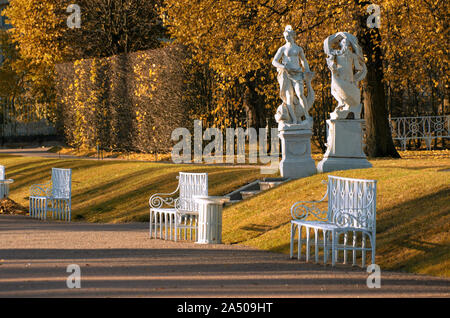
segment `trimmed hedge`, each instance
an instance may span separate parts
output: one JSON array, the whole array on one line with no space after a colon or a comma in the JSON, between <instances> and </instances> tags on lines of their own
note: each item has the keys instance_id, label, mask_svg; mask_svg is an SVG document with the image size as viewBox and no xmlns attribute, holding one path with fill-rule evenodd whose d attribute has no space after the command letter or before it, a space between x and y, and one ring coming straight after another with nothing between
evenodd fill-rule
<instances>
[{"instance_id":1,"label":"trimmed hedge","mask_svg":"<svg viewBox=\"0 0 450 318\"><path fill-rule=\"evenodd\" d=\"M191 128L189 117L191 106L189 102L192 88L188 84L193 82L189 78L190 74L185 51L182 46L169 46L159 49L137 52L126 55L120 55L99 59L88 59L56 65L57 107L67 144L78 148L99 146L106 150L121 150L151 153L163 153L170 152L172 146L171 133L177 127Z\"/></svg>"}]
</instances>

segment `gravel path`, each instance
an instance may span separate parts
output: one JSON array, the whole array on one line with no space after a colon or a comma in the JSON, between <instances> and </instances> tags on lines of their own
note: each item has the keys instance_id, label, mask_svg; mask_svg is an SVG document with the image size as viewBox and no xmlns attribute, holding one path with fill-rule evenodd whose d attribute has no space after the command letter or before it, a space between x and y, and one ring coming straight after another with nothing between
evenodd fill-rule
<instances>
[{"instance_id":1,"label":"gravel path","mask_svg":"<svg viewBox=\"0 0 450 318\"><path fill-rule=\"evenodd\" d=\"M262 251L237 245L204 245L182 242L178 243L167 241L148 239L147 223L115 224L103 224L44 222L21 216L0 215L0 297L375 297L450 297L450 279L391 272L382 272L381 289L369 289L366 285L367 273L362 269L344 265L334 268L291 260L286 255ZM81 289L68 289L66 285L67 267L72 263L81 267Z\"/></svg>"}]
</instances>

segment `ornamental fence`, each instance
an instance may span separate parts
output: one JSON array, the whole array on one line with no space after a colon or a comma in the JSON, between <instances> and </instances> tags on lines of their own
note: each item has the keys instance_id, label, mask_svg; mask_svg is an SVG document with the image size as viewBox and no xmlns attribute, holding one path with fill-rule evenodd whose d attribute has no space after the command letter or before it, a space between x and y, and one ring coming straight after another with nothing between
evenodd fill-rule
<instances>
[{"instance_id":1,"label":"ornamental fence","mask_svg":"<svg viewBox=\"0 0 450 318\"><path fill-rule=\"evenodd\" d=\"M431 150L433 141L434 141L436 147L439 138L441 140L442 148L446 148L446 139L450 139L450 115L443 116L433 116L411 117L399 117L390 119L390 124L393 140L399 142L401 150L407 150L407 145L412 141L420 145L421 141L425 142L427 150Z\"/></svg>"},{"instance_id":2,"label":"ornamental fence","mask_svg":"<svg viewBox=\"0 0 450 318\"><path fill-rule=\"evenodd\" d=\"M26 104L18 101L14 104L7 100L0 100L0 135L3 139L12 138L48 136L55 136L57 133L56 129L47 119L44 115L40 114L39 110L32 103Z\"/></svg>"}]
</instances>

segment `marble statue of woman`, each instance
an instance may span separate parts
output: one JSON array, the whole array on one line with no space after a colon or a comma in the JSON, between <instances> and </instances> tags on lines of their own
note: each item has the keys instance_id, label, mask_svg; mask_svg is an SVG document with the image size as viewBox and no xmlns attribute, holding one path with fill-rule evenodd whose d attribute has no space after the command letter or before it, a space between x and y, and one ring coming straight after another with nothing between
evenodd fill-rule
<instances>
[{"instance_id":1,"label":"marble statue of woman","mask_svg":"<svg viewBox=\"0 0 450 318\"><path fill-rule=\"evenodd\" d=\"M332 73L331 90L333 97L338 101L338 105L333 113L330 114L331 119L360 119L361 107L361 95L358 83L365 78L367 71L362 51L355 36L346 32L339 32L328 37L324 42L324 50L327 55L327 64Z\"/></svg>"},{"instance_id":2,"label":"marble statue of woman","mask_svg":"<svg viewBox=\"0 0 450 318\"><path fill-rule=\"evenodd\" d=\"M310 84L314 73L310 71L309 65L305 57L303 49L295 43L295 32L289 24L285 29L283 34L286 42L283 46L279 48L271 64L277 68L278 72L278 80L280 87L280 97L284 103L277 109L276 119L278 123L299 124L304 116L306 121L312 123L312 118L309 114L309 110L314 102L314 93ZM304 94L304 81L307 81L308 95L308 99Z\"/></svg>"}]
</instances>

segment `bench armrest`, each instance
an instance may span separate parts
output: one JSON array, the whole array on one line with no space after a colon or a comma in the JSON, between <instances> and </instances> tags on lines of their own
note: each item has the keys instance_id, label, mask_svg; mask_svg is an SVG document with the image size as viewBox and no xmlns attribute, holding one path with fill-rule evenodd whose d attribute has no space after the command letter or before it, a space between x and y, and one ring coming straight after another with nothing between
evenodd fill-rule
<instances>
[{"instance_id":1,"label":"bench armrest","mask_svg":"<svg viewBox=\"0 0 450 318\"><path fill-rule=\"evenodd\" d=\"M179 190L179 185L176 190L171 193L165 194L167 193L158 193L151 196L149 200L149 204L150 208L160 208L164 205L171 207L177 208L178 204L179 198L170 197L173 195Z\"/></svg>"},{"instance_id":2,"label":"bench armrest","mask_svg":"<svg viewBox=\"0 0 450 318\"><path fill-rule=\"evenodd\" d=\"M315 205L322 202L327 198L328 190L320 201L299 201L295 203L291 206L291 215L293 219L300 220L304 220L310 215L312 215L319 219L324 221L328 219L328 211L324 211L320 209Z\"/></svg>"},{"instance_id":3,"label":"bench armrest","mask_svg":"<svg viewBox=\"0 0 450 318\"><path fill-rule=\"evenodd\" d=\"M328 220L328 211L319 209L314 203L310 202L296 202L291 208L291 215L293 219L300 220L305 220L308 216L312 215L316 217L317 219L325 221Z\"/></svg>"},{"instance_id":4,"label":"bench armrest","mask_svg":"<svg viewBox=\"0 0 450 318\"><path fill-rule=\"evenodd\" d=\"M36 184L31 186L30 189L30 196L50 196L52 191L52 189L51 182L48 182L44 184Z\"/></svg>"}]
</instances>

